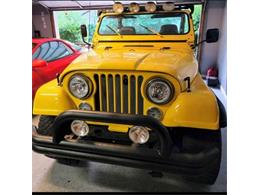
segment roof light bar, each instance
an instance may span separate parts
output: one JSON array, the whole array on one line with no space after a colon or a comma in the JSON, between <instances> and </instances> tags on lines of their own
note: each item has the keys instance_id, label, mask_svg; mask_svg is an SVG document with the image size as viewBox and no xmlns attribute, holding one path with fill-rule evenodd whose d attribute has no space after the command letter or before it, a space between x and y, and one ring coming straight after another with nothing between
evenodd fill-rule
<instances>
[{"instance_id":1,"label":"roof light bar","mask_svg":"<svg viewBox=\"0 0 260 195\"><path fill-rule=\"evenodd\" d=\"M155 12L157 7L155 3L153 2L147 2L145 6L146 11L151 12Z\"/></svg>"},{"instance_id":2,"label":"roof light bar","mask_svg":"<svg viewBox=\"0 0 260 195\"><path fill-rule=\"evenodd\" d=\"M175 6L173 2L167 2L163 4L163 10L166 11L173 11L175 8Z\"/></svg>"},{"instance_id":3,"label":"roof light bar","mask_svg":"<svg viewBox=\"0 0 260 195\"><path fill-rule=\"evenodd\" d=\"M136 13L140 11L140 7L138 3L132 2L134 3L130 3L129 7L129 11L135 13Z\"/></svg>"},{"instance_id":4,"label":"roof light bar","mask_svg":"<svg viewBox=\"0 0 260 195\"><path fill-rule=\"evenodd\" d=\"M118 2L115 2L114 6L113 4L113 10L114 12L119 14L123 12L124 11L124 7L122 3Z\"/></svg>"}]
</instances>

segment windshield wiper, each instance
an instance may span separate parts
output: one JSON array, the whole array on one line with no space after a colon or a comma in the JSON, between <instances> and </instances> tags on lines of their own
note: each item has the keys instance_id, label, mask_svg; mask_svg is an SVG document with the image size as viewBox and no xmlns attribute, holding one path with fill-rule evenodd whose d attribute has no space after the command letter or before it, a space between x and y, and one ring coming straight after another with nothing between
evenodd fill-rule
<instances>
[{"instance_id":1,"label":"windshield wiper","mask_svg":"<svg viewBox=\"0 0 260 195\"><path fill-rule=\"evenodd\" d=\"M148 27L141 24L139 24L139 25L149 31L162 37L162 35L157 31L153 29Z\"/></svg>"},{"instance_id":2,"label":"windshield wiper","mask_svg":"<svg viewBox=\"0 0 260 195\"><path fill-rule=\"evenodd\" d=\"M122 35L118 32L116 31L118 30L116 30L112 27L108 25L106 25L109 29L118 35L122 37Z\"/></svg>"}]
</instances>

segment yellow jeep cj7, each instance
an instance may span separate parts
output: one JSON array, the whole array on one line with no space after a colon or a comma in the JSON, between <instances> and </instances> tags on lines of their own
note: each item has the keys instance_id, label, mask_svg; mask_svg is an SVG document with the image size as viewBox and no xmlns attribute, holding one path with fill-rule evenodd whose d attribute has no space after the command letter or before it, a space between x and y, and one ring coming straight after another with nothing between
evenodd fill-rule
<instances>
[{"instance_id":1,"label":"yellow jeep cj7","mask_svg":"<svg viewBox=\"0 0 260 195\"><path fill-rule=\"evenodd\" d=\"M33 150L52 158L69 162L82 161L94 161L140 168L150 170L154 173L168 172L173 173L187 179L210 184L214 183L218 175L221 159L221 128L226 126L226 113L224 107L214 94L204 83L198 71L198 64L193 52L196 46L192 18L193 6L179 6L171 3L157 4L150 2L142 6L132 2L127 8L118 2L113 5L113 10L107 10L100 13L90 49L75 60L54 80L44 85L37 91L34 102L33 114L40 115L38 127L33 126ZM206 42L216 42L218 38L218 29L209 29L207 33ZM87 35L86 25L81 25L81 31L83 42Z\"/></svg>"}]
</instances>

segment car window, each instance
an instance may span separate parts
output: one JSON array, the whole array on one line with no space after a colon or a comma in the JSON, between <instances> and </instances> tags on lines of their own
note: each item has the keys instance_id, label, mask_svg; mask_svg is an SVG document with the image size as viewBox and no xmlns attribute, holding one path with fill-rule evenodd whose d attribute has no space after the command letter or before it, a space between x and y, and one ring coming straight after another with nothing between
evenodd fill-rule
<instances>
[{"instance_id":1,"label":"car window","mask_svg":"<svg viewBox=\"0 0 260 195\"><path fill-rule=\"evenodd\" d=\"M39 47L33 54L32 59L36 59L39 55L41 51L41 49Z\"/></svg>"},{"instance_id":2,"label":"car window","mask_svg":"<svg viewBox=\"0 0 260 195\"><path fill-rule=\"evenodd\" d=\"M34 59L44 59L43 57L45 56L48 51L49 47L49 43L48 42L43 44L35 51L35 52L32 57Z\"/></svg>"},{"instance_id":3,"label":"car window","mask_svg":"<svg viewBox=\"0 0 260 195\"><path fill-rule=\"evenodd\" d=\"M45 59L47 61L55 52L58 48L59 46L59 42L55 41L51 41L53 42L49 42L49 45L50 47L48 51L44 57L44 61Z\"/></svg>"},{"instance_id":4,"label":"car window","mask_svg":"<svg viewBox=\"0 0 260 195\"><path fill-rule=\"evenodd\" d=\"M55 44L53 44L53 48L55 45L55 48L49 56L47 56L46 61L51 61L59 59L64 57L67 56L71 55L73 52L72 50L63 43L58 41L59 42L55 42L59 45L58 46L57 48Z\"/></svg>"},{"instance_id":5,"label":"car window","mask_svg":"<svg viewBox=\"0 0 260 195\"><path fill-rule=\"evenodd\" d=\"M59 41L53 41L42 44L38 49L37 49L33 55L33 59L42 59L48 62L56 60L70 55L74 52L73 51L63 43Z\"/></svg>"}]
</instances>

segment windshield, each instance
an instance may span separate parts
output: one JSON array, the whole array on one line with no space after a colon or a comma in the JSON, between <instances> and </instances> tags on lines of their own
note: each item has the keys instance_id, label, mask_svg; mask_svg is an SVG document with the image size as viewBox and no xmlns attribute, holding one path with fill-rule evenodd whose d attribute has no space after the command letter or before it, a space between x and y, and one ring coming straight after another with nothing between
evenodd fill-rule
<instances>
[{"instance_id":1,"label":"windshield","mask_svg":"<svg viewBox=\"0 0 260 195\"><path fill-rule=\"evenodd\" d=\"M107 16L103 17L101 24L99 28L99 34L102 35L153 35L157 34L162 35L176 35L187 34L189 31L189 22L188 17L186 13L152 13L154 14L148 13L150 14L132 14Z\"/></svg>"}]
</instances>

